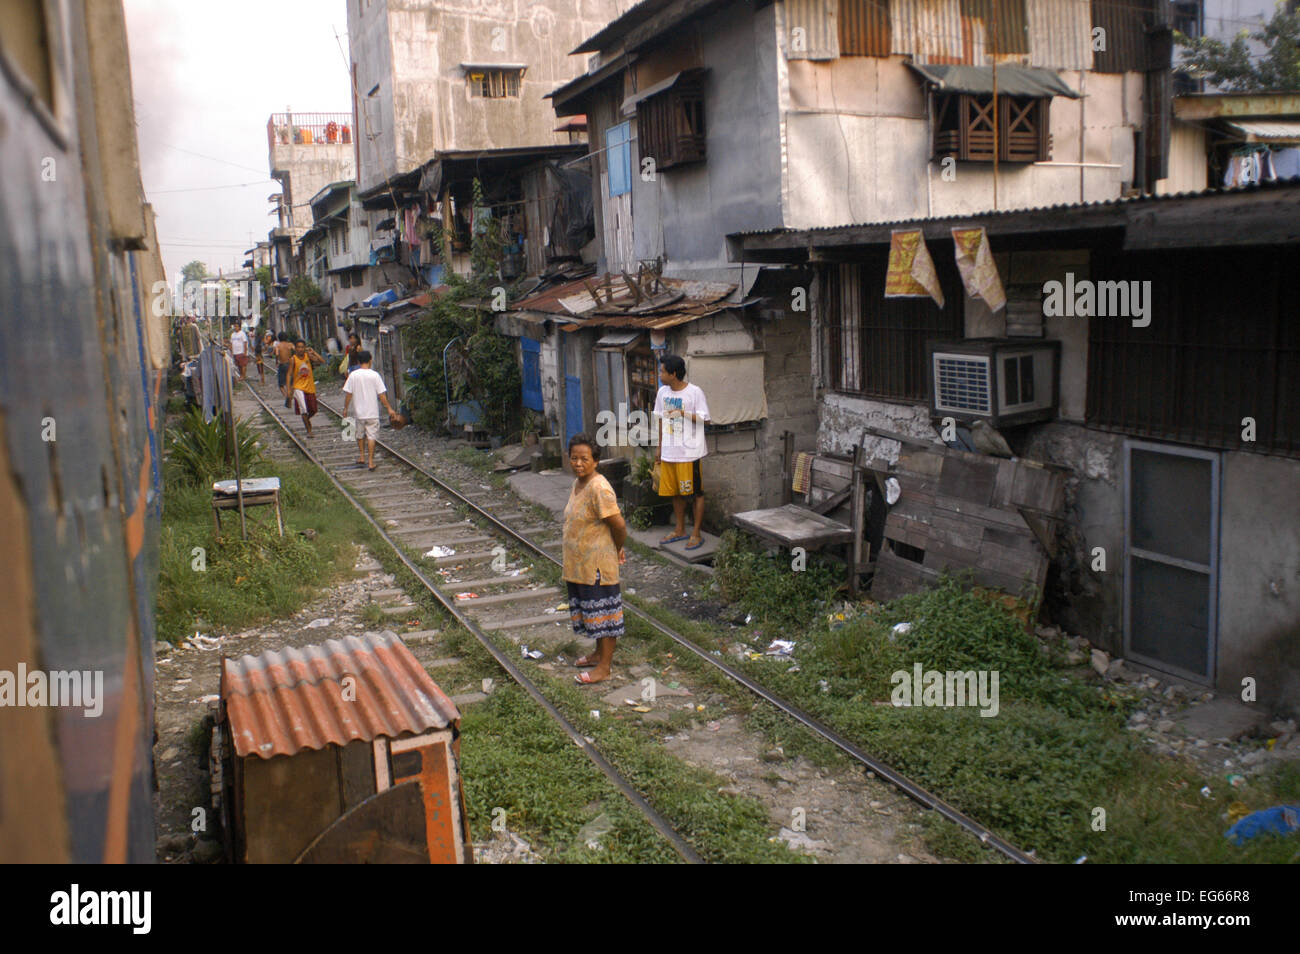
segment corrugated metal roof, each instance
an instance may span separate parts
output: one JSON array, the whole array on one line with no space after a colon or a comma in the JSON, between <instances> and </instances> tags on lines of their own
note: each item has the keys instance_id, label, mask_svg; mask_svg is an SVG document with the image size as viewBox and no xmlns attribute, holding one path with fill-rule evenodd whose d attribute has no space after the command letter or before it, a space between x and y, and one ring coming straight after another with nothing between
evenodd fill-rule
<instances>
[{"instance_id":1,"label":"corrugated metal roof","mask_svg":"<svg viewBox=\"0 0 1300 954\"><path fill-rule=\"evenodd\" d=\"M565 331L600 325L661 329L707 316L733 306L726 301L738 287L735 283L709 282L660 277L659 282L662 291L649 301L637 304L636 298L620 275L611 279L607 288L595 277L580 279L552 287L515 303L511 311L541 313L562 317L581 324L566 327ZM587 284L594 286L600 296L599 305L592 297Z\"/></svg>"},{"instance_id":2,"label":"corrugated metal roof","mask_svg":"<svg viewBox=\"0 0 1300 954\"><path fill-rule=\"evenodd\" d=\"M1227 123L1228 127L1254 141L1291 140L1300 139L1300 121L1274 120L1234 120Z\"/></svg>"},{"instance_id":3,"label":"corrugated metal roof","mask_svg":"<svg viewBox=\"0 0 1300 954\"><path fill-rule=\"evenodd\" d=\"M1215 187L1200 191L1122 197L1083 203L1060 203L1043 206L994 210L977 210L966 213L869 222L850 223L801 229L781 228L758 229L730 233L730 237L736 237L803 233L808 234L839 231L853 228L914 226L918 224L951 221L957 222L1049 211L1067 212L1080 209L1095 209L1104 207L1162 202L1265 189L1300 189L1300 177L1235 188Z\"/></svg>"},{"instance_id":4,"label":"corrugated metal roof","mask_svg":"<svg viewBox=\"0 0 1300 954\"><path fill-rule=\"evenodd\" d=\"M458 725L459 712L394 632L365 633L304 647L222 659L221 691L237 756L269 758L381 737L393 738ZM345 699L342 681L347 675L355 679L351 701Z\"/></svg>"}]
</instances>

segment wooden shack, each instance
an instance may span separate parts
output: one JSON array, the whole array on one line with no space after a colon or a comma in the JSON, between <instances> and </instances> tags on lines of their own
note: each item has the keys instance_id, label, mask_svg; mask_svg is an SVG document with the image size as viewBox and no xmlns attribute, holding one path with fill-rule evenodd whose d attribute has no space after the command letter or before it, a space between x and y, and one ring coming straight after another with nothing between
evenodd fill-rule
<instances>
[{"instance_id":1,"label":"wooden shack","mask_svg":"<svg viewBox=\"0 0 1300 954\"><path fill-rule=\"evenodd\" d=\"M395 633L385 632L351 636L320 644L222 660L220 705L213 749L213 789L232 860L250 863L285 863L297 861L463 863L472 859L459 772L459 713Z\"/></svg>"}]
</instances>

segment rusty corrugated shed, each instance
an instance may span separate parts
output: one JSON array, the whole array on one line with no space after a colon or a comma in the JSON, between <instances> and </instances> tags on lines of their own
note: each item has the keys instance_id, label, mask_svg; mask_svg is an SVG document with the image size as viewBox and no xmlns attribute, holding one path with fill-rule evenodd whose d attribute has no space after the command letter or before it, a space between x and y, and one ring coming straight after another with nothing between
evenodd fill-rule
<instances>
[{"instance_id":1,"label":"rusty corrugated shed","mask_svg":"<svg viewBox=\"0 0 1300 954\"><path fill-rule=\"evenodd\" d=\"M995 53L998 59L1057 69L1091 69L1091 20L1087 0L889 0L892 53L911 56L918 64L987 64Z\"/></svg>"},{"instance_id":2,"label":"rusty corrugated shed","mask_svg":"<svg viewBox=\"0 0 1300 954\"><path fill-rule=\"evenodd\" d=\"M837 25L837 0L784 0L786 51L787 59L832 60L840 55Z\"/></svg>"},{"instance_id":3,"label":"rusty corrugated shed","mask_svg":"<svg viewBox=\"0 0 1300 954\"><path fill-rule=\"evenodd\" d=\"M269 758L361 740L417 734L459 724L459 711L395 634L387 632L354 636L310 646L222 660L221 691L237 756ZM353 676L352 691L345 692L343 679Z\"/></svg>"},{"instance_id":4,"label":"rusty corrugated shed","mask_svg":"<svg viewBox=\"0 0 1300 954\"><path fill-rule=\"evenodd\" d=\"M886 56L890 55L892 40L890 22L889 0L839 0L838 31L840 55Z\"/></svg>"},{"instance_id":5,"label":"rusty corrugated shed","mask_svg":"<svg viewBox=\"0 0 1300 954\"><path fill-rule=\"evenodd\" d=\"M1080 0L1034 0L1027 5L1027 31L1029 51L1029 65L1036 67L1089 70L1093 68L1091 33L1092 26L1090 5Z\"/></svg>"},{"instance_id":6,"label":"rusty corrugated shed","mask_svg":"<svg viewBox=\"0 0 1300 954\"><path fill-rule=\"evenodd\" d=\"M1156 18L1150 6L1151 0L1091 0L1092 24L1102 30L1105 49L1094 53L1095 69L1100 72L1111 73L1143 71L1149 68L1150 58L1146 35L1147 25L1154 25Z\"/></svg>"}]
</instances>

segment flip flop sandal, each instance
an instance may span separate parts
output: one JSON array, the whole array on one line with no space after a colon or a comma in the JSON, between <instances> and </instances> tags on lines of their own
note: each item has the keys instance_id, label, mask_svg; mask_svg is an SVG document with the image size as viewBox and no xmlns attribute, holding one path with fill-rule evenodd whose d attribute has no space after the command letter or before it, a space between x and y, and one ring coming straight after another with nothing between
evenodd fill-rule
<instances>
[{"instance_id":1,"label":"flip flop sandal","mask_svg":"<svg viewBox=\"0 0 1300 954\"><path fill-rule=\"evenodd\" d=\"M660 541L660 545L667 545L678 542L684 541L689 539L689 535L682 535L674 536Z\"/></svg>"},{"instance_id":2,"label":"flip flop sandal","mask_svg":"<svg viewBox=\"0 0 1300 954\"><path fill-rule=\"evenodd\" d=\"M585 671L575 676L575 681L581 685L591 685L610 680L609 677L599 680L590 678L590 672Z\"/></svg>"},{"instance_id":3,"label":"flip flop sandal","mask_svg":"<svg viewBox=\"0 0 1300 954\"><path fill-rule=\"evenodd\" d=\"M702 537L699 543L692 545L688 545L683 549L688 550L695 550L701 548L704 544Z\"/></svg>"},{"instance_id":4,"label":"flip flop sandal","mask_svg":"<svg viewBox=\"0 0 1300 954\"><path fill-rule=\"evenodd\" d=\"M575 666L579 668L591 668L596 666L599 663L588 656L580 656L575 662Z\"/></svg>"}]
</instances>

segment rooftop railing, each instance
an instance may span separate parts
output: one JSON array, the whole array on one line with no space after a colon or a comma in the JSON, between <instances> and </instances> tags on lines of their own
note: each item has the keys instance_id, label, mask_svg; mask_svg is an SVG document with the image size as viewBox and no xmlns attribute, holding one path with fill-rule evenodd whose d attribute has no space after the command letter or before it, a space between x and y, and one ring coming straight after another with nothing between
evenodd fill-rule
<instances>
[{"instance_id":1,"label":"rooftop railing","mask_svg":"<svg viewBox=\"0 0 1300 954\"><path fill-rule=\"evenodd\" d=\"M273 150L279 145L301 144L350 144L353 140L352 113L280 113L271 115L267 123L268 145Z\"/></svg>"}]
</instances>

